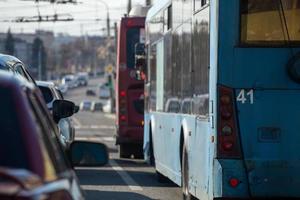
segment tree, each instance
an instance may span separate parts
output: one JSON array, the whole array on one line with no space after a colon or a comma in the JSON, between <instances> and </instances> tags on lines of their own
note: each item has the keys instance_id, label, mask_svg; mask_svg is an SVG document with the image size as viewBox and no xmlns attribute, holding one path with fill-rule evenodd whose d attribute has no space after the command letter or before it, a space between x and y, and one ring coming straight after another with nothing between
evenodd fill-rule
<instances>
[{"instance_id":1,"label":"tree","mask_svg":"<svg viewBox=\"0 0 300 200\"><path fill-rule=\"evenodd\" d=\"M10 55L14 55L15 52L14 39L11 33L10 28L7 33L7 36L5 42L5 53Z\"/></svg>"},{"instance_id":2,"label":"tree","mask_svg":"<svg viewBox=\"0 0 300 200\"><path fill-rule=\"evenodd\" d=\"M46 78L47 57L47 56L43 42L40 38L36 37L33 42L32 51L32 68L33 68L35 72L35 76L41 79L45 80ZM39 73L39 66L41 66L41 70Z\"/></svg>"}]
</instances>

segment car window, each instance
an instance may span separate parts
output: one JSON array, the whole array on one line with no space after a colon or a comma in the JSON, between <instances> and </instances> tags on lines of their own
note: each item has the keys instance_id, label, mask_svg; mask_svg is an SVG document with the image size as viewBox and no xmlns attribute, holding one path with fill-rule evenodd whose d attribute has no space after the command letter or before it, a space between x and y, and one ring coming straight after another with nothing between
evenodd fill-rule
<instances>
[{"instance_id":1,"label":"car window","mask_svg":"<svg viewBox=\"0 0 300 200\"><path fill-rule=\"evenodd\" d=\"M29 165L27 161L26 152L17 118L16 114L17 112L15 104L13 103L12 92L6 89L0 89L0 111L1 109L0 116L0 138L1 136L0 143L0 166L7 167L18 168L22 168L29 169Z\"/></svg>"},{"instance_id":2,"label":"car window","mask_svg":"<svg viewBox=\"0 0 300 200\"><path fill-rule=\"evenodd\" d=\"M22 65L18 64L15 66L15 71L20 75L27 79L26 73L25 72L22 67Z\"/></svg>"},{"instance_id":3,"label":"car window","mask_svg":"<svg viewBox=\"0 0 300 200\"><path fill-rule=\"evenodd\" d=\"M17 64L16 64L15 68L14 66L16 73L17 73L19 74L30 82L34 84L35 84L35 81L33 79L25 69L23 65L19 63Z\"/></svg>"},{"instance_id":4,"label":"car window","mask_svg":"<svg viewBox=\"0 0 300 200\"><path fill-rule=\"evenodd\" d=\"M51 102L53 100L53 96L51 90L47 87L39 86L39 88L41 91L44 99L47 104Z\"/></svg>"},{"instance_id":5,"label":"car window","mask_svg":"<svg viewBox=\"0 0 300 200\"><path fill-rule=\"evenodd\" d=\"M39 118L37 118L40 122L42 131L41 132L46 147L53 162L55 166L56 171L59 173L66 171L68 165L67 160L61 146L60 147L58 136L58 132L49 116L48 112L39 100L37 96L35 95L30 97L37 116Z\"/></svg>"},{"instance_id":6,"label":"car window","mask_svg":"<svg viewBox=\"0 0 300 200\"><path fill-rule=\"evenodd\" d=\"M65 100L64 99L64 97L62 93L59 89L55 89L57 92L59 99Z\"/></svg>"},{"instance_id":7,"label":"car window","mask_svg":"<svg viewBox=\"0 0 300 200\"><path fill-rule=\"evenodd\" d=\"M7 65L3 64L0 63L0 69L2 70L9 71L13 71L12 68Z\"/></svg>"}]
</instances>

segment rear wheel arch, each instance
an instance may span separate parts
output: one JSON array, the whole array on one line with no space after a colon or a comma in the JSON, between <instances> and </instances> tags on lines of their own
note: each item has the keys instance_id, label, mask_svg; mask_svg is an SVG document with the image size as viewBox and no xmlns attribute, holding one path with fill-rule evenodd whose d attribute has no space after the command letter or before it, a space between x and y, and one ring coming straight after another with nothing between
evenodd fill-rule
<instances>
[{"instance_id":1,"label":"rear wheel arch","mask_svg":"<svg viewBox=\"0 0 300 200\"><path fill-rule=\"evenodd\" d=\"M153 138L152 127L152 123L150 120L149 125L149 151L150 161L150 165L155 166L155 162L154 151Z\"/></svg>"},{"instance_id":2,"label":"rear wheel arch","mask_svg":"<svg viewBox=\"0 0 300 200\"><path fill-rule=\"evenodd\" d=\"M180 144L179 149L180 151L179 152L180 156L179 154L180 162L180 166L182 169L182 162L183 156L182 158L184 143L185 143L185 139L183 126L181 126L180 137L180 141L179 146Z\"/></svg>"}]
</instances>

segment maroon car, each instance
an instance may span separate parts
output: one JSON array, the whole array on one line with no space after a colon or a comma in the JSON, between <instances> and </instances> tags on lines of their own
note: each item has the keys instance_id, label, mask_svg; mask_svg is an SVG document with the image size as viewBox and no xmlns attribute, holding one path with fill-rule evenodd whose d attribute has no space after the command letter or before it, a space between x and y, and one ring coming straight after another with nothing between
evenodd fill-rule
<instances>
[{"instance_id":1,"label":"maroon car","mask_svg":"<svg viewBox=\"0 0 300 200\"><path fill-rule=\"evenodd\" d=\"M48 200L60 200L83 199L82 193L76 176L72 168L74 166L101 166L107 163L108 157L106 146L100 143L93 143L81 141L76 141L70 144L69 152L65 153L59 143L57 126L53 122L52 118L58 119L70 116L75 112L75 105L71 102L63 100L56 100L53 104L53 116L50 116L42 98L38 93L38 88L24 79L11 73L0 70L0 134L1 138L0 143L0 199L35 200L43 199Z\"/></svg>"}]
</instances>

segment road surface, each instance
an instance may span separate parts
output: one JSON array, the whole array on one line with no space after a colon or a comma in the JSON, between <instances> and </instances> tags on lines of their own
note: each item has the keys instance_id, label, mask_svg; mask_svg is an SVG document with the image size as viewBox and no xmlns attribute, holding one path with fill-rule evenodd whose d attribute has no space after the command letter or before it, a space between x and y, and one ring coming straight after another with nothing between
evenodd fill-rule
<instances>
[{"instance_id":1,"label":"road surface","mask_svg":"<svg viewBox=\"0 0 300 200\"><path fill-rule=\"evenodd\" d=\"M108 165L100 168L77 168L76 172L80 180L81 185L85 192L88 200L97 200L101 199L108 200L148 200L152 199L157 200L181 200L181 189L172 183L159 183L156 178L154 168L149 166L142 161L144 160L130 160L118 159L118 152L114 137L115 130L114 123L115 116L111 114L107 114L100 112L81 111L74 116L74 122L76 129L76 139L84 140L99 141L103 142L108 146L110 154L110 161ZM94 79L89 81L89 86L69 90L64 98L74 101L78 106L82 100L99 101L97 97L86 96L86 89L93 89L97 92L97 85L104 82L104 79Z\"/></svg>"}]
</instances>

